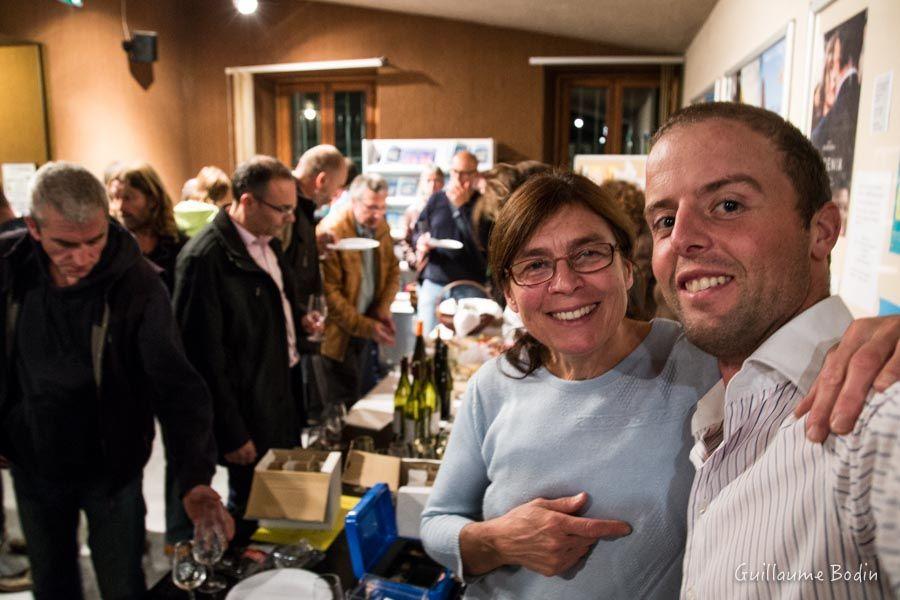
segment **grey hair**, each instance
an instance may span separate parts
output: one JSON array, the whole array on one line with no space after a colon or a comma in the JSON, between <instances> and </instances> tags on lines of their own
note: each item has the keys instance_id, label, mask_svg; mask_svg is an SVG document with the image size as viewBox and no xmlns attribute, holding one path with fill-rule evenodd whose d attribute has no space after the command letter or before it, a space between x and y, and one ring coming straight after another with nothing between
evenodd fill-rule
<instances>
[{"instance_id":1,"label":"grey hair","mask_svg":"<svg viewBox=\"0 0 900 600\"><path fill-rule=\"evenodd\" d=\"M341 153L335 146L327 144L321 144L308 149L300 158L295 173L296 177L303 178L316 175L321 172L333 172L347 167L347 163L344 157Z\"/></svg>"},{"instance_id":2,"label":"grey hair","mask_svg":"<svg viewBox=\"0 0 900 600\"><path fill-rule=\"evenodd\" d=\"M30 185L31 216L38 224L42 224L46 208L51 208L57 212L67 221L82 224L96 217L97 210L106 215L109 211L108 196L102 183L90 172L82 166L69 162L57 161L47 163L37 170Z\"/></svg>"},{"instance_id":3,"label":"grey hair","mask_svg":"<svg viewBox=\"0 0 900 600\"><path fill-rule=\"evenodd\" d=\"M352 200L356 201L361 199L365 190L369 190L376 193L386 193L389 187L386 179L381 175L374 173L358 175L352 182L349 189L349 194Z\"/></svg>"}]
</instances>

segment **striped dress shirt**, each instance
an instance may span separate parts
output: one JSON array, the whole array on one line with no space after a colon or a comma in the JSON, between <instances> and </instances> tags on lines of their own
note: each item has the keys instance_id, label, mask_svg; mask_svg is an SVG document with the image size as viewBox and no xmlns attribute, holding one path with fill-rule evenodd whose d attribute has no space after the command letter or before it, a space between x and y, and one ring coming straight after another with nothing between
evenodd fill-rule
<instances>
[{"instance_id":1,"label":"striped dress shirt","mask_svg":"<svg viewBox=\"0 0 900 600\"><path fill-rule=\"evenodd\" d=\"M872 394L851 435L830 437L822 446L805 440L805 419L797 420L791 412L810 387L824 360L825 352L839 339L853 318L838 297L827 298L800 314L769 338L748 358L726 388L721 381L700 400L691 425L696 442L690 457L697 468L688 509L688 532L681 595L685 599L798 598L893 598L900 593L900 383L881 394Z\"/></svg>"}]
</instances>

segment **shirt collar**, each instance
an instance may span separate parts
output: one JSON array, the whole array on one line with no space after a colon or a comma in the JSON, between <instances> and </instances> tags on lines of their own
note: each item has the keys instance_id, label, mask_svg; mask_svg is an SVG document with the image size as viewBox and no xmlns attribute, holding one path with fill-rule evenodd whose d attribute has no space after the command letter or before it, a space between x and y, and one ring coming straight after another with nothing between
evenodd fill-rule
<instances>
[{"instance_id":1,"label":"shirt collar","mask_svg":"<svg viewBox=\"0 0 900 600\"><path fill-rule=\"evenodd\" d=\"M753 364L765 366L779 373L792 383L803 395L807 394L813 382L821 369L827 352L842 336L853 320L851 313L839 296L832 296L815 304L795 317L771 336L747 359L738 375Z\"/></svg>"},{"instance_id":2,"label":"shirt collar","mask_svg":"<svg viewBox=\"0 0 900 600\"><path fill-rule=\"evenodd\" d=\"M272 238L272 236L255 236L248 230L229 215L242 241L248 248L254 244L261 245L268 245Z\"/></svg>"},{"instance_id":3,"label":"shirt collar","mask_svg":"<svg viewBox=\"0 0 900 600\"><path fill-rule=\"evenodd\" d=\"M361 224L355 222L356 232L361 237L371 238L375 239L375 230L368 228Z\"/></svg>"},{"instance_id":4,"label":"shirt collar","mask_svg":"<svg viewBox=\"0 0 900 600\"><path fill-rule=\"evenodd\" d=\"M752 380L762 367L777 372L792 383L804 396L809 390L812 383L821 369L826 353L841 337L854 318L839 296L832 296L817 303L795 317L772 335L743 363L741 370L729 381L729 388L746 380ZM722 379L699 400L690 426L694 438L700 440L712 429L723 422L726 389Z\"/></svg>"},{"instance_id":5,"label":"shirt collar","mask_svg":"<svg viewBox=\"0 0 900 600\"><path fill-rule=\"evenodd\" d=\"M698 401L697 406L691 421L691 428L692 434L695 439L700 440L705 437L707 432L721 424L724 418L724 408L725 386L721 379Z\"/></svg>"}]
</instances>

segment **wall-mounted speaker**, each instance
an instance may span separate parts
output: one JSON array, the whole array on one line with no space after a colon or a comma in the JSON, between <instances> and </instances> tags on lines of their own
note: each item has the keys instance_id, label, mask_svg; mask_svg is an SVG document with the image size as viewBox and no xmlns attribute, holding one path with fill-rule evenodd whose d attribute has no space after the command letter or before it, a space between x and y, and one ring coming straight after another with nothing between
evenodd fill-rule
<instances>
[{"instance_id":1,"label":"wall-mounted speaker","mask_svg":"<svg viewBox=\"0 0 900 600\"><path fill-rule=\"evenodd\" d=\"M157 51L157 33L152 31L133 31L131 39L123 42L123 47L128 54L129 60L133 62L144 63L151 63L156 61L158 56Z\"/></svg>"}]
</instances>

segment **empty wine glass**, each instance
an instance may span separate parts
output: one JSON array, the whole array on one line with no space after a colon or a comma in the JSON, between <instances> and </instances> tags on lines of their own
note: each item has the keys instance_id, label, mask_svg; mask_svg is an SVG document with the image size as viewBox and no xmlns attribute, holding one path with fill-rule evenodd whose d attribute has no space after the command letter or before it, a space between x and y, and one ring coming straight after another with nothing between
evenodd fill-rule
<instances>
[{"instance_id":1,"label":"empty wine glass","mask_svg":"<svg viewBox=\"0 0 900 600\"><path fill-rule=\"evenodd\" d=\"M351 440L348 450L348 453L355 450L360 452L373 453L375 452L375 445L374 438L370 436L358 436Z\"/></svg>"},{"instance_id":2,"label":"empty wine glass","mask_svg":"<svg viewBox=\"0 0 900 600\"><path fill-rule=\"evenodd\" d=\"M194 591L205 581L207 574L205 567L193 556L193 542L189 541L182 541L175 545L172 557L172 575L173 583L180 589L187 591L190 599L194 600L195 596Z\"/></svg>"},{"instance_id":3,"label":"empty wine glass","mask_svg":"<svg viewBox=\"0 0 900 600\"><path fill-rule=\"evenodd\" d=\"M388 455L400 458L410 458L410 451L409 446L406 442L397 440L390 442L387 451Z\"/></svg>"},{"instance_id":4,"label":"empty wine glass","mask_svg":"<svg viewBox=\"0 0 900 600\"><path fill-rule=\"evenodd\" d=\"M200 521L195 527L192 553L195 560L206 567L207 573L206 580L200 591L206 593L213 593L223 590L226 586L225 581L215 573L214 566L222 557L227 545L226 537L221 525L218 521L210 519Z\"/></svg>"},{"instance_id":5,"label":"empty wine glass","mask_svg":"<svg viewBox=\"0 0 900 600\"><path fill-rule=\"evenodd\" d=\"M324 295L320 294L312 294L309 298L307 306L307 314L312 320L315 326L320 329L324 329L325 322L327 315L327 306ZM308 341L321 342L324 338L323 333L318 332L307 336Z\"/></svg>"},{"instance_id":6,"label":"empty wine glass","mask_svg":"<svg viewBox=\"0 0 900 600\"><path fill-rule=\"evenodd\" d=\"M322 422L325 428L326 440L327 446L332 449L340 447L342 439L342 432L347 414L346 409L343 403L339 402L326 403L321 416Z\"/></svg>"}]
</instances>

